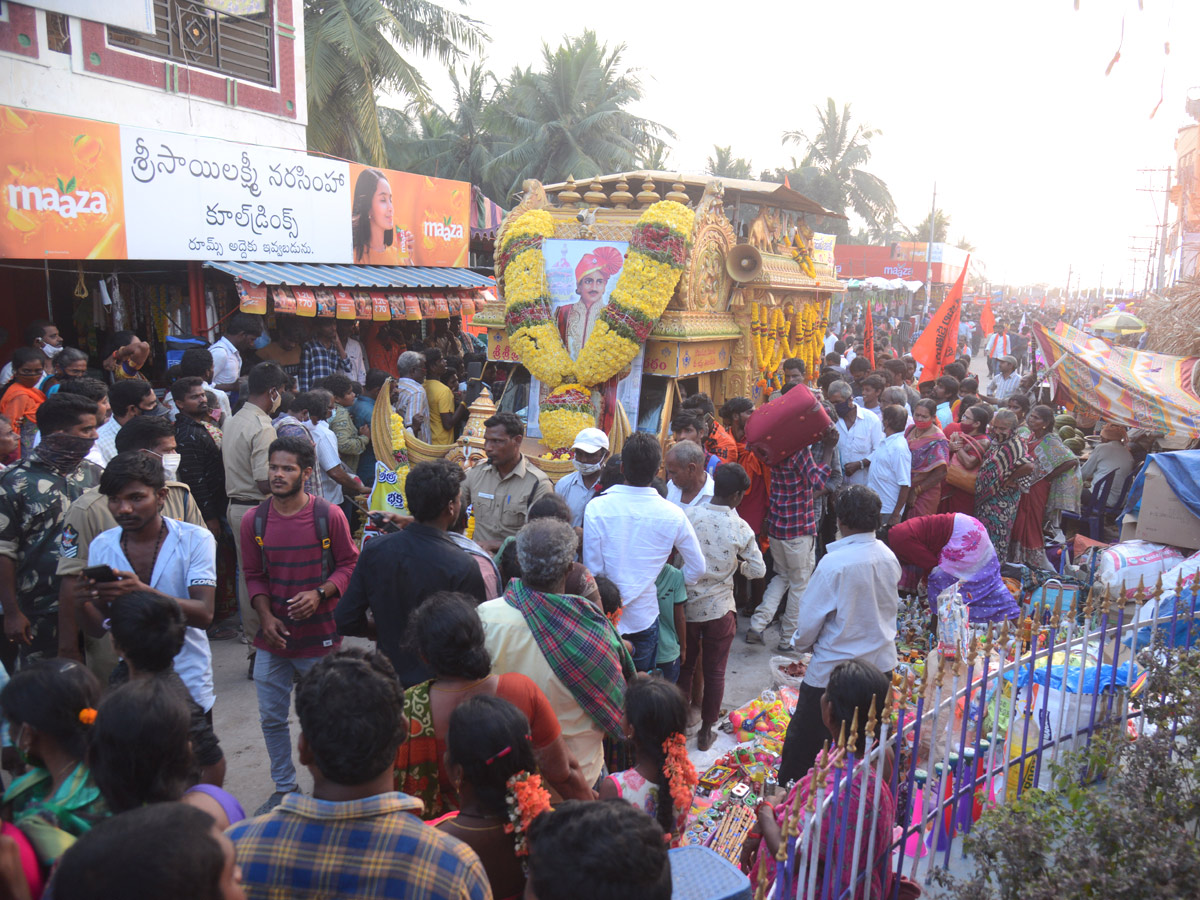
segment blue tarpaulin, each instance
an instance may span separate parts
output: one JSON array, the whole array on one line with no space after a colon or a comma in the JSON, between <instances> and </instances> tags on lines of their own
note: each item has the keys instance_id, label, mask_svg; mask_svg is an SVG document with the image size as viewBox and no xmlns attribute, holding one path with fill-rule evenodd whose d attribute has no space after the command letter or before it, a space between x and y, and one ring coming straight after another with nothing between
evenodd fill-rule
<instances>
[{"instance_id":1,"label":"blue tarpaulin","mask_svg":"<svg viewBox=\"0 0 1200 900\"><path fill-rule=\"evenodd\" d=\"M1179 499L1193 515L1200 517L1200 450L1192 450L1150 454L1147 458L1146 462L1132 484L1125 509L1126 514L1139 512L1147 467L1152 462L1157 464L1168 484Z\"/></svg>"}]
</instances>

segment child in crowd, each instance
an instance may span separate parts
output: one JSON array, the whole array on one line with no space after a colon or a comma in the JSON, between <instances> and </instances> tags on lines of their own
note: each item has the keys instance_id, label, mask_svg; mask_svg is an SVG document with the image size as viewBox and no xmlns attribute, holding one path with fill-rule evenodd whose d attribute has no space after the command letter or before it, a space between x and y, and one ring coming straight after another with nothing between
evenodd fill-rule
<instances>
[{"instance_id":1,"label":"child in crowd","mask_svg":"<svg viewBox=\"0 0 1200 900\"><path fill-rule=\"evenodd\" d=\"M626 737L634 744L636 764L631 768L611 775L601 781L599 793L601 799L622 799L645 811L656 820L671 840L672 846L678 846L698 779L694 768L687 755L685 734L689 705L676 685L659 678L642 676L628 686L626 694L626 712L623 722Z\"/></svg>"},{"instance_id":2,"label":"child in crowd","mask_svg":"<svg viewBox=\"0 0 1200 900\"><path fill-rule=\"evenodd\" d=\"M822 717L832 743L836 743L844 729L848 733L854 721L858 723L858 733L846 734L847 747L853 742L853 750L859 760L865 749L867 722L874 716L876 739L888 699L890 682L887 676L868 664L856 660L839 663L833 670L821 702ZM754 881L763 876L769 887L774 878L776 854L782 841L781 825L797 803L807 803L815 771L815 766L783 797L782 792L758 807L758 821L744 842L741 863ZM876 848L889 846L895 821L895 805L890 788L891 776L890 749L886 749L879 765L869 767L857 766L850 779L848 807L857 811L863 791L871 801L866 811L867 820L874 825L860 830L860 871L869 867L865 860L872 829ZM893 875L890 853L877 854L878 862L869 874L869 891L861 883L852 896L859 898L891 897ZM827 817L822 823L818 865L824 865L834 859L839 838L837 824ZM827 756L826 797L833 788L834 778L845 778L846 759L835 749ZM839 897L854 881L852 848L848 848L834 893ZM876 782L881 776L883 782L876 793ZM877 808L871 808L877 795L880 799Z\"/></svg>"},{"instance_id":3,"label":"child in crowd","mask_svg":"<svg viewBox=\"0 0 1200 900\"><path fill-rule=\"evenodd\" d=\"M3 819L17 826L17 833L6 830L18 844L32 844L43 878L65 850L109 813L85 762L89 728L95 718L101 685L84 665L66 659L49 659L36 662L16 672L0 694L0 701L12 741L29 768L10 784L3 797Z\"/></svg>"},{"instance_id":4,"label":"child in crowd","mask_svg":"<svg viewBox=\"0 0 1200 900\"><path fill-rule=\"evenodd\" d=\"M470 846L479 857L488 876L494 899L513 900L522 896L526 878L520 858L525 855L524 823L549 808L549 794L530 778L538 771L527 718L517 707L498 696L480 695L461 703L451 715L447 736L446 763L458 794L459 809L429 823ZM518 822L510 822L510 813L519 807Z\"/></svg>"}]
</instances>

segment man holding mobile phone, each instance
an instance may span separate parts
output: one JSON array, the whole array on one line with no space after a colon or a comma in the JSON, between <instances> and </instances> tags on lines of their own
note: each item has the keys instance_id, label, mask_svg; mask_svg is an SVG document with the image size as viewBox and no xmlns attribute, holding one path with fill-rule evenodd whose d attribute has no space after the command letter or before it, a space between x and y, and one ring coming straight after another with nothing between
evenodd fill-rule
<instances>
[{"instance_id":1,"label":"man holding mobile phone","mask_svg":"<svg viewBox=\"0 0 1200 900\"><path fill-rule=\"evenodd\" d=\"M242 564L251 601L262 625L252 641L256 651L254 673L262 731L270 760L275 792L254 814L263 815L280 803L285 795L298 790L288 720L294 676L306 674L320 659L337 649L341 642L334 619L334 610L359 557L344 513L335 505L307 494L302 487L317 463L312 445L296 437L276 438L268 449L268 475L271 497L245 515L241 524Z\"/></svg>"},{"instance_id":2,"label":"man holding mobile phone","mask_svg":"<svg viewBox=\"0 0 1200 900\"><path fill-rule=\"evenodd\" d=\"M125 450L111 460L100 480L100 491L117 526L99 534L91 541L87 557L87 569L110 567L117 579L108 581L83 576L74 594L80 603L85 630L95 638L107 633L107 621L114 607L130 592L143 591L173 598L183 611L187 625L183 646L174 658L174 669L210 722L215 698L211 650L204 630L212 621L215 600L216 568L216 542L208 528L170 518L163 513L168 493L163 465L158 455L138 450Z\"/></svg>"}]
</instances>

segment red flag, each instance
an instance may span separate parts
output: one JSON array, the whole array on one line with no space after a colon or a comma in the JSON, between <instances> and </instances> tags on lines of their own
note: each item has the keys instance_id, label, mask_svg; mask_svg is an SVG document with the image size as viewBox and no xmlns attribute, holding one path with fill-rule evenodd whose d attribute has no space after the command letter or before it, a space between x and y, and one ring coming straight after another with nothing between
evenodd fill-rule
<instances>
[{"instance_id":1,"label":"red flag","mask_svg":"<svg viewBox=\"0 0 1200 900\"><path fill-rule=\"evenodd\" d=\"M985 301L983 309L980 318L980 326L984 335L991 335L995 329L995 321L991 305L990 295Z\"/></svg>"},{"instance_id":2,"label":"red flag","mask_svg":"<svg viewBox=\"0 0 1200 900\"><path fill-rule=\"evenodd\" d=\"M923 365L921 381L931 381L943 374L944 367L955 359L957 349L962 297L967 266L965 264L957 280L943 302L912 346L910 353L916 361Z\"/></svg>"},{"instance_id":3,"label":"red flag","mask_svg":"<svg viewBox=\"0 0 1200 900\"><path fill-rule=\"evenodd\" d=\"M873 305L872 301L868 300L866 306L866 312L864 332L864 346L866 358L870 364L872 369L876 368L875 355L875 338L872 309Z\"/></svg>"}]
</instances>

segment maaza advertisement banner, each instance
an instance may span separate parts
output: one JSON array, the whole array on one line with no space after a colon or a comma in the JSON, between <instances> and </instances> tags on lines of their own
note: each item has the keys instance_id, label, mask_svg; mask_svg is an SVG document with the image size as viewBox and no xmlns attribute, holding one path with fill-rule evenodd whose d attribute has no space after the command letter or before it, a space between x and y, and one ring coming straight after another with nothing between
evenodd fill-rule
<instances>
[{"instance_id":1,"label":"maaza advertisement banner","mask_svg":"<svg viewBox=\"0 0 1200 900\"><path fill-rule=\"evenodd\" d=\"M391 265L466 266L468 259L470 187L465 183L326 159L297 152L35 112L0 105L0 257L86 259L212 259Z\"/></svg>"}]
</instances>

